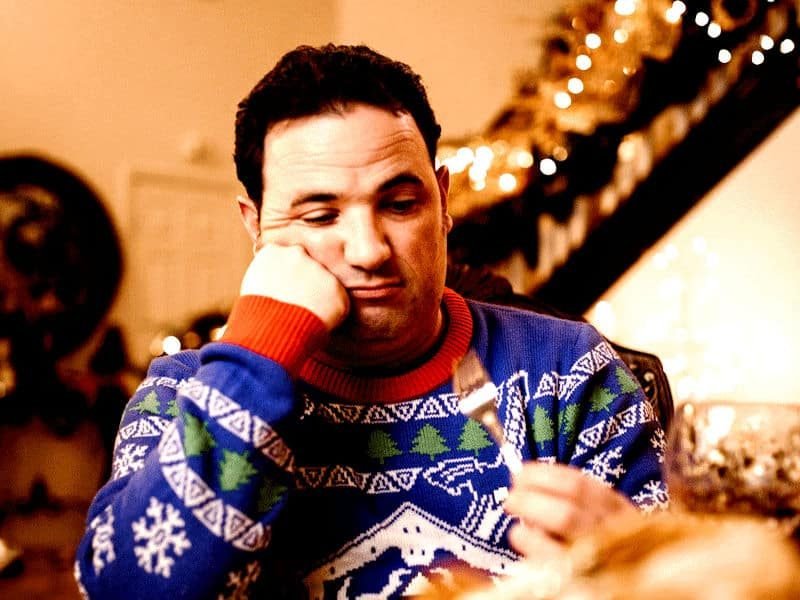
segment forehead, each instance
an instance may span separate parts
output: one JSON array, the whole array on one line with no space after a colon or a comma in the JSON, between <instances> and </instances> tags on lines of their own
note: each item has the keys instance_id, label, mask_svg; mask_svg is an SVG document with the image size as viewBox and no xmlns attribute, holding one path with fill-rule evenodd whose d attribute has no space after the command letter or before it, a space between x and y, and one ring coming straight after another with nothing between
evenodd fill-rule
<instances>
[{"instance_id":1,"label":"forehead","mask_svg":"<svg viewBox=\"0 0 800 600\"><path fill-rule=\"evenodd\" d=\"M264 170L265 194L271 186L312 186L322 184L334 186L338 183L353 184L342 180L381 178L400 171L433 172L424 140L413 118L407 113L395 113L375 107L360 104L348 107L343 113L326 113L278 122L272 126L265 137L264 148Z\"/></svg>"}]
</instances>

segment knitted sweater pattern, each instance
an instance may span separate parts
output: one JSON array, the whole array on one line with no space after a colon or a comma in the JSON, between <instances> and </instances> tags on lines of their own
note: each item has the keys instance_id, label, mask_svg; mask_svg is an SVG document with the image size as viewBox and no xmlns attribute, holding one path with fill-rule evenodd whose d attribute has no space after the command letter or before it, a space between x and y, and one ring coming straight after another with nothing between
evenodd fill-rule
<instances>
[{"instance_id":1,"label":"knitted sweater pattern","mask_svg":"<svg viewBox=\"0 0 800 600\"><path fill-rule=\"evenodd\" d=\"M645 512L664 507L669 499L660 472L665 439L651 405L615 351L591 326L464 299L447 289L443 301L448 323L445 339L425 363L403 375L346 373L322 362L314 354L326 337L321 322L305 310L264 298L244 297L234 307L224 339L201 349L155 360L127 407L116 438L111 479L100 489L91 505L75 568L81 591L89 597L245 598L249 597L382 598L415 595L431 584L446 582L455 570L497 578L512 573L517 559L505 537L512 521L501 508L511 480L500 453L482 426L461 414L450 380L453 363L471 347L484 363L498 389L497 410L507 438L522 459L570 464L626 494Z\"/></svg>"}]
</instances>

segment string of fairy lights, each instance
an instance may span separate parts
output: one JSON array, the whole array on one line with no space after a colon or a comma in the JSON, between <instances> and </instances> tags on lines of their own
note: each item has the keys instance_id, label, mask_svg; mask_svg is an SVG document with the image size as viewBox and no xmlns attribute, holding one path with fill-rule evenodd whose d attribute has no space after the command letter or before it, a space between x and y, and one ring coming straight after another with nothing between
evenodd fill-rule
<instances>
[{"instance_id":1,"label":"string of fairy lights","mask_svg":"<svg viewBox=\"0 0 800 600\"><path fill-rule=\"evenodd\" d=\"M437 157L438 164L447 165L453 177L449 208L456 220L514 197L538 181L546 184L569 166L570 151L569 134L591 135L606 123L622 123L636 107L637 89L647 68L645 60L669 62L689 27L707 37L701 50L715 57L717 67L710 66L705 82L692 101L663 106L663 113L676 104L686 113L668 124L674 131L656 132L657 114L651 121L651 128L632 131L622 139L617 148L620 160L632 162L631 149L635 147L659 158L683 137L691 124L701 121L712 104L720 100L746 67L763 65L775 54L787 55L796 51L796 41L788 35L791 4L780 0L762 0L764 17L754 31L747 30L760 5L753 0L735 16L725 12L722 1L712 1L709 10L690 10L682 0L617 0L613 3L591 2L566 17L567 25L559 28L557 36L565 39L570 49L550 62L547 68L532 74L531 89L522 91L507 108L530 116L464 140L442 142ZM597 199L605 197L606 208L610 191L617 202L624 199L616 190L600 189L594 194ZM650 148L642 149L642 133ZM639 179L648 173L637 173Z\"/></svg>"}]
</instances>

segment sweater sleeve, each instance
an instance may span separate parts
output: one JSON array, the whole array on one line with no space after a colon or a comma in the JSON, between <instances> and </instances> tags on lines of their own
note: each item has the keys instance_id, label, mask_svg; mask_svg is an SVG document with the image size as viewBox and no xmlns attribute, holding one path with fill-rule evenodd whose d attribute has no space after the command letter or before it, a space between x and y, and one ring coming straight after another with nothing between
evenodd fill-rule
<instances>
[{"instance_id":1,"label":"sweater sleeve","mask_svg":"<svg viewBox=\"0 0 800 600\"><path fill-rule=\"evenodd\" d=\"M668 506L668 496L662 473L665 436L654 410L635 377L606 340L591 325L579 324L572 354L559 381L560 394L547 421L553 424L556 460L579 468L588 475L624 493L645 513ZM533 414L532 419L541 421L544 415Z\"/></svg>"},{"instance_id":2,"label":"sweater sleeve","mask_svg":"<svg viewBox=\"0 0 800 600\"><path fill-rule=\"evenodd\" d=\"M204 598L240 594L258 578L268 557L273 526L279 518L291 491L294 455L286 440L298 413L292 376L308 356L321 346L327 334L322 322L306 310L264 298L244 297L237 300L223 340L206 345L200 352L187 352L155 360L125 409L116 439L111 479L97 492L88 512L86 532L78 547L75 572L83 594L92 598Z\"/></svg>"}]
</instances>

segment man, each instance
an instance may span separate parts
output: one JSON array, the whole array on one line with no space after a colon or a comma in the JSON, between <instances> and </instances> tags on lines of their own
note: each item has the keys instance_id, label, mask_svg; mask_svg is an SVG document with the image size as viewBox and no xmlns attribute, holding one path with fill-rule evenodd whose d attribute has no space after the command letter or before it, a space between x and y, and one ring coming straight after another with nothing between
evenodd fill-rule
<instances>
[{"instance_id":1,"label":"man","mask_svg":"<svg viewBox=\"0 0 800 600\"><path fill-rule=\"evenodd\" d=\"M299 48L285 55L238 107L235 161L248 196L239 205L255 251L222 339L199 350L157 359L129 404L118 434L112 480L99 491L88 513L89 527L78 551L77 578L91 597L125 597L396 597L418 593L428 584L445 584L454 572L498 576L511 572L520 552L535 559L590 529L601 517L636 509L618 489L647 510L664 498L658 463L663 436L644 396L610 346L589 326L465 300L445 287L448 171L434 165L439 129L418 75L365 47L331 46ZM499 386L498 411L508 440L526 464L512 486L507 466L481 426L461 415L451 382L454 364L472 347Z\"/></svg>"}]
</instances>

